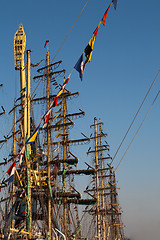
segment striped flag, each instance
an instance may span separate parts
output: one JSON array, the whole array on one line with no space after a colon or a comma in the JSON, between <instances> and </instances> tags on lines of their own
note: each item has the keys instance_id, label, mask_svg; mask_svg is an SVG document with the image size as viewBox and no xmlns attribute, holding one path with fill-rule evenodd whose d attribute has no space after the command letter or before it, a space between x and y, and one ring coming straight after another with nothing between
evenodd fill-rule
<instances>
[{"instance_id":1,"label":"striped flag","mask_svg":"<svg viewBox=\"0 0 160 240\"><path fill-rule=\"evenodd\" d=\"M8 173L10 177L9 180L8 184L12 182L13 180L15 171L16 159L15 159L11 166L9 168L6 173Z\"/></svg>"}]
</instances>

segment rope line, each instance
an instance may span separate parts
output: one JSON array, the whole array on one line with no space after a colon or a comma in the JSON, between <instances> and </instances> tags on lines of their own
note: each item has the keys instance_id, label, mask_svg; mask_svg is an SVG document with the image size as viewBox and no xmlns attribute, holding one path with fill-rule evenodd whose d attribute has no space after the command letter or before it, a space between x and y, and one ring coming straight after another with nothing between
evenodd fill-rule
<instances>
[{"instance_id":1,"label":"rope line","mask_svg":"<svg viewBox=\"0 0 160 240\"><path fill-rule=\"evenodd\" d=\"M135 138L143 124L150 111L154 104L160 92L160 90L159 90L150 107L148 111L140 125L133 138L132 139L132 140L126 150L118 164L114 171L115 172L119 166L122 161L124 157L128 151Z\"/></svg>"},{"instance_id":2,"label":"rope line","mask_svg":"<svg viewBox=\"0 0 160 240\"><path fill-rule=\"evenodd\" d=\"M90 0L87 0L87 1L80 13L77 18L75 22L74 23L66 36L61 45L57 51L54 57L51 62L52 63L59 52L65 42L73 28L81 15L87 5Z\"/></svg>"},{"instance_id":3,"label":"rope line","mask_svg":"<svg viewBox=\"0 0 160 240\"><path fill-rule=\"evenodd\" d=\"M150 87L143 100L140 106L133 119L129 127L122 140L113 158L111 162L112 165L112 161L113 162L121 147L123 143L131 128L134 122L140 111L140 110L142 107L147 97L155 82L160 72L160 70L159 70Z\"/></svg>"}]
</instances>

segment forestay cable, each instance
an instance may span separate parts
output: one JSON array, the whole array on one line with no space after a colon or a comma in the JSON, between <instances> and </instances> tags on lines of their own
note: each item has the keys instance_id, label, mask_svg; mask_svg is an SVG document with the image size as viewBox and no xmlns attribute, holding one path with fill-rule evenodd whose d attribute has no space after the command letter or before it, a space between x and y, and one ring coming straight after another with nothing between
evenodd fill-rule
<instances>
[{"instance_id":1,"label":"forestay cable","mask_svg":"<svg viewBox=\"0 0 160 240\"><path fill-rule=\"evenodd\" d=\"M87 1L83 8L78 16L76 20L72 26L70 30L63 41L61 45L57 51L54 57L51 62L53 62L55 58L59 52L66 40L72 30L79 18L82 13L90 0L87 0Z\"/></svg>"},{"instance_id":2,"label":"forestay cable","mask_svg":"<svg viewBox=\"0 0 160 240\"><path fill-rule=\"evenodd\" d=\"M140 111L140 110L142 107L147 97L155 82L160 72L160 70L159 70L150 87L141 104L131 123L128 129L121 142L114 156L113 157L112 162L111 160L111 165L114 160L122 145L125 139L133 124L136 118Z\"/></svg>"},{"instance_id":3,"label":"forestay cable","mask_svg":"<svg viewBox=\"0 0 160 240\"><path fill-rule=\"evenodd\" d=\"M151 105L151 106L148 111L140 125L133 138L132 139L132 140L126 150L118 164L114 171L116 171L123 159L129 149L135 138L143 124L150 111L154 104L160 92L160 90L159 90L155 98L154 99L154 100Z\"/></svg>"}]
</instances>

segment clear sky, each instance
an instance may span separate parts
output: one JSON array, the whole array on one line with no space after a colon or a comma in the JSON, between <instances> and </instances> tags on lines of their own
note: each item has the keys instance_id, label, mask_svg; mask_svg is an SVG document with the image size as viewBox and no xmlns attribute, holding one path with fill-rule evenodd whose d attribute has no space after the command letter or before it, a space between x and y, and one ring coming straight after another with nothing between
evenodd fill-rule
<instances>
[{"instance_id":1,"label":"clear sky","mask_svg":"<svg viewBox=\"0 0 160 240\"><path fill-rule=\"evenodd\" d=\"M93 123L93 117L101 118L104 123L104 132L108 133L108 141L111 145L110 154L113 156L117 149L143 99L159 69L160 49L160 0L145 0L139 1L119 0L116 12L112 5L108 15L105 28L101 23L94 47L91 63L87 64L82 83L76 71L72 72L68 88L72 91L80 91L80 97L76 100L79 107L86 111L86 116L76 129L90 135L89 125ZM14 69L14 60L13 39L19 25L22 23L27 37L27 44L26 49L31 49L31 62L36 63L44 58L46 51L44 47L45 40L49 40L51 60L65 38L87 0L51 1L34 0L22 1L9 1L0 1L0 23L1 41L0 48L0 82L3 86L0 90L0 106L3 105L8 113L13 106L14 98L20 96L17 90L19 74ZM159 179L160 157L159 137L160 133L160 96L159 96L125 157L116 172L119 188L119 200L123 210L123 221L126 226L125 231L127 236L135 240L160 240L160 183ZM66 77L68 76L86 46L109 4L110 0L90 0L54 61L63 60L63 67L67 70ZM121 158L149 108L160 87L160 76L159 76L123 145L113 163L115 167ZM6 116L0 116L0 139L9 132L9 124L13 122L12 116L6 114ZM3 154L9 150L4 148Z\"/></svg>"}]
</instances>

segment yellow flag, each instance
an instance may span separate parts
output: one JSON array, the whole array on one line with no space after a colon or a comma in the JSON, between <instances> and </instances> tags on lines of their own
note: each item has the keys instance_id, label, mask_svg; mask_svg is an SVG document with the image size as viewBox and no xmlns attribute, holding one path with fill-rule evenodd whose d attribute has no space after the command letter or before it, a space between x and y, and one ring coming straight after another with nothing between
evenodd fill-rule
<instances>
[{"instance_id":1,"label":"yellow flag","mask_svg":"<svg viewBox=\"0 0 160 240\"><path fill-rule=\"evenodd\" d=\"M58 97L62 94L63 90L64 89L60 90L56 96Z\"/></svg>"},{"instance_id":2,"label":"yellow flag","mask_svg":"<svg viewBox=\"0 0 160 240\"><path fill-rule=\"evenodd\" d=\"M85 53L85 55L89 63L91 61L92 53L95 40L95 36L93 35L89 42L84 51Z\"/></svg>"},{"instance_id":3,"label":"yellow flag","mask_svg":"<svg viewBox=\"0 0 160 240\"><path fill-rule=\"evenodd\" d=\"M34 142L37 136L39 129L40 123L37 128L35 130L30 138L28 138L28 141L27 139L26 144L29 144Z\"/></svg>"}]
</instances>

